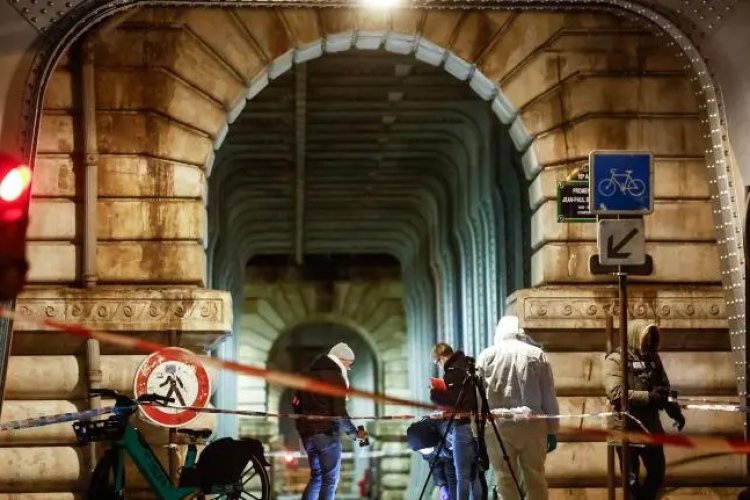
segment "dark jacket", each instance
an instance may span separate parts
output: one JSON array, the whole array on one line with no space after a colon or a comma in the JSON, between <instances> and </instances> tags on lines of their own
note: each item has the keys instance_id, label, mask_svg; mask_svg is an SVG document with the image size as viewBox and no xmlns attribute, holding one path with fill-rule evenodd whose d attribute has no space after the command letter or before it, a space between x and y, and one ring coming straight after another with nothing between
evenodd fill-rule
<instances>
[{"instance_id":1,"label":"dark jacket","mask_svg":"<svg viewBox=\"0 0 750 500\"><path fill-rule=\"evenodd\" d=\"M649 398L649 392L659 388L669 392L670 383L658 352L658 330L653 324L643 320L634 320L629 323L628 332L628 357L629 365L628 376L630 413L644 424L647 430L654 433L663 433L664 430L659 417L659 410L665 410L671 415L674 403L658 404ZM622 388L621 353L617 351L606 356L604 367L604 383L607 396L616 411L620 411ZM622 420L618 415L608 419L608 427L617 430L623 430ZM642 355L642 346L652 341L657 347L654 354ZM626 430L643 430L632 419L628 419Z\"/></svg>"},{"instance_id":2,"label":"dark jacket","mask_svg":"<svg viewBox=\"0 0 750 500\"><path fill-rule=\"evenodd\" d=\"M446 391L431 390L430 397L432 402L440 406L451 408L456 408L466 412L475 411L476 407L476 393L475 386L468 381L465 387L460 407L457 403L461 392L462 384L466 379L468 364L466 355L461 351L457 351L445 362L443 379L446 385Z\"/></svg>"},{"instance_id":3,"label":"dark jacket","mask_svg":"<svg viewBox=\"0 0 750 500\"><path fill-rule=\"evenodd\" d=\"M353 439L357 439L357 429L352 423L346 408L345 398L329 396L305 391L297 391L293 401L293 407L296 413L310 415L320 415L338 417L343 417L329 420L323 419L315 419L297 418L295 427L302 438L312 435L322 433L338 435L342 430ZM346 387L346 382L342 373L340 366L326 355L321 355L312 362L305 375L318 379L330 384Z\"/></svg>"}]
</instances>

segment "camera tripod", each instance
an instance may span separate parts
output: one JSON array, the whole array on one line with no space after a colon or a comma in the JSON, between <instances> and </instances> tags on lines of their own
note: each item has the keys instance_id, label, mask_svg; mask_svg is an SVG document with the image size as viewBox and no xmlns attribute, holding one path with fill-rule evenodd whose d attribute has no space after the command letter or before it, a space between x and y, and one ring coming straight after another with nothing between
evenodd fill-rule
<instances>
[{"instance_id":1,"label":"camera tripod","mask_svg":"<svg viewBox=\"0 0 750 500\"><path fill-rule=\"evenodd\" d=\"M476 368L473 358L467 357L468 364L465 377L462 382L458 397L454 405L459 410L467 392L473 390L479 395L482 411L478 412L479 401L476 400L471 415L477 430L477 436L480 443L479 457L486 466L486 456L481 445L483 441L486 422L489 421L502 452L503 459L507 466L520 498L524 500L525 496L518 481L500 434L489 407L489 403L483 388L482 381L476 373ZM445 447L447 438L455 423L456 413L453 413L450 418L436 450L435 455L430 463L430 469L421 491L419 498L421 500L426 490L436 464L442 451Z\"/></svg>"}]
</instances>

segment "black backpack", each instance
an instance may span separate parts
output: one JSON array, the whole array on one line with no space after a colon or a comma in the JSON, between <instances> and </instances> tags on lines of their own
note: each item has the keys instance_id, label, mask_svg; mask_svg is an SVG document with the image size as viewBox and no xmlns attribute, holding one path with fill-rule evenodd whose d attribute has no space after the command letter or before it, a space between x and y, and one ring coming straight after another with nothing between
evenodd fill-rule
<instances>
[{"instance_id":1,"label":"black backpack","mask_svg":"<svg viewBox=\"0 0 750 500\"><path fill-rule=\"evenodd\" d=\"M418 451L422 449L438 446L442 438L442 434L436 424L429 418L424 418L411 424L407 429L407 441L409 448L413 451Z\"/></svg>"}]
</instances>

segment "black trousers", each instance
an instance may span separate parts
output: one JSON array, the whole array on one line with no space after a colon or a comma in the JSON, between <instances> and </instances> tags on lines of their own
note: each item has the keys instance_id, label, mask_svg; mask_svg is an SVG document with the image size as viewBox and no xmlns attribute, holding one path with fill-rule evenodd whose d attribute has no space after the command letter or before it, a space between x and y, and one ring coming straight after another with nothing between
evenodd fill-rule
<instances>
[{"instance_id":1,"label":"black trousers","mask_svg":"<svg viewBox=\"0 0 750 500\"><path fill-rule=\"evenodd\" d=\"M664 452L662 446L630 446L630 478L629 478L631 497L636 500L655 500L661 490L665 475L665 470L666 466ZM622 447L615 447L621 464L622 458ZM641 464L645 470L645 479L641 482L641 476L640 472Z\"/></svg>"}]
</instances>

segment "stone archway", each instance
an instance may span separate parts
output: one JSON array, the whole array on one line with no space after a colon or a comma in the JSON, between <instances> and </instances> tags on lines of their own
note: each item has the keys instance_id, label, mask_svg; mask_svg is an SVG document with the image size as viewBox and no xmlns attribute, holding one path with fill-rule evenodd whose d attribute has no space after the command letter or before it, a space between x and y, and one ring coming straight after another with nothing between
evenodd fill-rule
<instances>
[{"instance_id":1,"label":"stone archway","mask_svg":"<svg viewBox=\"0 0 750 500\"><path fill-rule=\"evenodd\" d=\"M366 373L351 372L353 386L366 390L375 390L407 398L414 393L408 378L413 362L408 357L402 282L398 279L374 280L353 279L336 281L331 289L330 282L314 282L301 279L271 280L265 281L250 273L245 289L244 305L235 334L237 346L237 359L244 363L299 372L309 363L311 354L320 353L323 347L348 338L358 357L365 361L370 357L371 366L365 366L371 378L366 381ZM274 413L283 407L284 387L270 386L260 379L242 378L236 386L238 409ZM281 422L288 429L290 422L271 419L239 418L239 434L262 439L274 449L278 448ZM375 438L374 449L390 451L403 450L403 425L391 422L363 422ZM392 457L376 461L392 467L384 467L380 473L385 485L378 490L397 494L401 493L400 486L409 480L409 459L401 457ZM352 400L347 405L351 415L391 415L408 412L407 408ZM319 338L322 326L328 338ZM358 461L356 470L361 473L362 461ZM352 488L351 480L341 487ZM293 344L295 350L282 351ZM302 357L291 358L292 352Z\"/></svg>"},{"instance_id":2,"label":"stone archway","mask_svg":"<svg viewBox=\"0 0 750 500\"><path fill-rule=\"evenodd\" d=\"M244 308L239 320L238 341L238 359L245 363L266 365L273 347L286 333L310 324L321 323L332 323L355 332L367 342L375 354L376 370L379 375L374 389L381 390L388 387L388 393L407 398L410 392L407 381L408 362L405 356L406 332L402 285L397 281L376 284L363 281L339 282L334 285L332 311L324 311L325 303L332 304L325 296L325 287L319 284L296 280L287 282L254 282L246 286ZM271 401L264 381L255 379L243 379L239 386L239 408L261 411L276 411L278 395ZM386 407L377 409L387 414L395 408Z\"/></svg>"},{"instance_id":3,"label":"stone archway","mask_svg":"<svg viewBox=\"0 0 750 500\"><path fill-rule=\"evenodd\" d=\"M594 244L590 228L557 226L548 219L555 183L579 165L589 148L643 148L657 151L657 179L659 203L648 234L659 272L653 279L667 292L668 308L644 285L644 314L674 314L676 329L722 330L730 311L705 307L717 294L716 283L730 278L719 270L719 251L710 215L731 206L712 207L709 197L716 183L706 179L699 119L702 104L692 97L685 68L651 33L604 14L588 14L414 11L402 19L346 11L258 10L247 20L226 11L175 12L145 9L97 45L100 204L98 264L101 283L136 287L157 284L175 287L205 286L205 216L202 204L202 185L210 172L212 154L245 100L297 58L338 46L408 48L470 83L511 127L516 144L525 151L526 172L532 182L530 193L535 246L532 286L547 288L529 291L519 301L519 313L549 335L550 324L563 318L566 329L599 329L594 323L612 312L601 305L611 300L586 274L585 264ZM33 282L38 285L63 288L78 282L78 238L73 160L79 135L75 123L69 60L64 59L49 84L39 145L33 212L37 221L54 220L55 224L34 223L30 231ZM569 456L598 445L569 443L550 466L557 485L599 484L597 464L587 463L570 471ZM213 20L227 15L238 29L212 30ZM408 323L410 333L428 329L431 320L421 316ZM737 466L717 467L728 483L737 479ZM587 374L573 376L596 381L596 362L590 361ZM559 285L586 287L582 299ZM689 293L669 294L684 282L695 286ZM493 90L497 81L516 111ZM58 488L75 488L71 472ZM668 215L682 209L690 215L681 219ZM134 66L141 71L138 78L127 77ZM682 471L681 480L693 481L690 471ZM684 265L692 260L706 263L698 268ZM669 140L661 140L656 131L668 131ZM24 300L39 307L32 292ZM581 26L594 33L581 35Z\"/></svg>"},{"instance_id":4,"label":"stone archway","mask_svg":"<svg viewBox=\"0 0 750 500\"><path fill-rule=\"evenodd\" d=\"M113 69L103 69L102 87L111 84L116 93L101 95L101 133L127 128L131 134L103 144L101 167L105 174L104 218L126 222L130 207L106 198L153 193L162 196L189 196L186 181L203 177L191 167L202 166L210 175L214 148L219 146L233 118L266 83L297 61L352 46L414 53L420 59L443 65L447 71L465 80L490 103L502 121L509 124L517 146L524 152L526 174L532 181L533 222L538 246L533 262L532 287L549 283L590 281L584 264L592 248L590 231L561 231L561 227L547 222L555 182L581 163L591 148L624 147L655 150L663 188L653 220L653 251L658 269L668 269L677 247L664 242L680 240L680 252L718 262L712 235L694 233L686 228L673 228L670 234L659 234L661 213L671 210L671 200L682 200L702 223L709 209L696 201L706 197L697 107L682 69L655 37L642 31L618 32L623 20L600 14L478 12L466 14L415 11L392 22L387 15L365 15L347 11L253 11L243 27L220 34L210 28L230 12L222 10L171 12L155 10L136 15L140 28L116 30L98 49L99 58ZM185 243L206 238L200 225L163 224L151 230L151 245L126 243L138 241L148 232L132 223L100 237L101 281L149 281L179 277L186 282L203 282L200 248ZM69 73L62 67L51 82L39 145L41 177L50 162L50 175L66 175L71 165L49 157L71 151L72 117L52 110L69 107ZM136 279L137 269L121 265L107 266L124 247L135 253L168 240L185 242L164 250L183 259L163 259L175 263ZM116 68L123 56L115 48L126 42L148 70L148 86L138 85ZM38 268L32 279L43 282L67 282L74 278L75 247L67 247L58 258L61 270L53 275ZM31 232L31 256L43 251L41 240L52 242L70 237L64 227L46 228L35 226ZM127 178L138 171L162 171L166 185L128 186ZM667 281L702 282L715 280L716 268L713 264L701 276L673 274ZM174 200L192 222L202 220L198 207ZM38 201L35 208L39 215L67 208ZM160 220L176 221L168 207L155 206ZM563 268L541 264L563 258L571 263ZM149 51L150 43L166 43L158 56ZM670 139L660 141L655 129L668 130ZM691 179L668 188L666 179ZM594 33L586 37L575 31L584 26ZM638 59L647 46L652 49L649 58ZM611 46L611 52L591 51L601 46ZM671 88L670 99L660 93L664 87ZM627 71L640 68L641 74L629 77ZM523 43L509 44L519 34ZM139 43L144 30L152 34ZM187 178L175 171L191 171ZM607 76L618 69L623 74ZM664 275L652 279L665 282Z\"/></svg>"}]
</instances>

